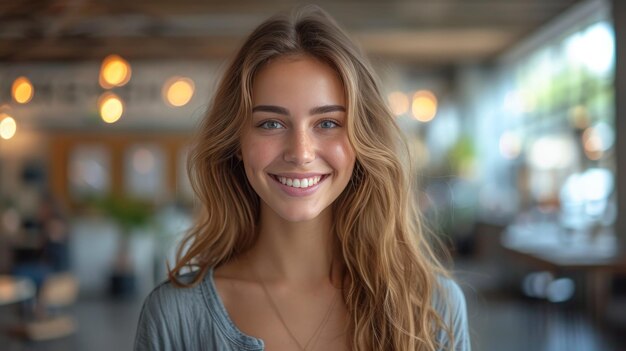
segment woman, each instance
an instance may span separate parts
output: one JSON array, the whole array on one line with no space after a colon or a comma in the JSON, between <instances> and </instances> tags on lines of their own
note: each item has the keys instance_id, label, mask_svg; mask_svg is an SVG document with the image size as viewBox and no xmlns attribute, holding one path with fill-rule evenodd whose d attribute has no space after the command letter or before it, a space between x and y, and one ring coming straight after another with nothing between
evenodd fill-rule
<instances>
[{"instance_id":1,"label":"woman","mask_svg":"<svg viewBox=\"0 0 626 351\"><path fill-rule=\"evenodd\" d=\"M134 347L139 350L469 350L464 295L435 258L423 234L413 204L411 173L406 171L409 158L400 156L408 150L380 92L373 72L360 51L330 17L317 7L304 7L291 16L277 16L260 25L247 39L224 75L208 113L202 123L188 164L193 186L202 204L202 215L184 241L168 282L161 284L148 296L142 311ZM182 275L192 266L198 269Z\"/></svg>"}]
</instances>

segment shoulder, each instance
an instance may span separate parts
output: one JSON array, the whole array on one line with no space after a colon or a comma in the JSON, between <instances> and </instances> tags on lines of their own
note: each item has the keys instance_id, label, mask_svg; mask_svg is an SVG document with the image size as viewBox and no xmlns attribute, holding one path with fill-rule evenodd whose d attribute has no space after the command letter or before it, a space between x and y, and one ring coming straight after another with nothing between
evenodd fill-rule
<instances>
[{"instance_id":1,"label":"shoulder","mask_svg":"<svg viewBox=\"0 0 626 351\"><path fill-rule=\"evenodd\" d=\"M203 302L202 285L203 281L194 286L188 287L176 287L172 281L168 279L155 287L146 298L144 302L144 309L154 309L158 308L165 311L174 309L179 310L191 304ZM196 276L197 272L192 272L182 275L177 278L180 283L185 284L190 284Z\"/></svg>"},{"instance_id":2,"label":"shoulder","mask_svg":"<svg viewBox=\"0 0 626 351\"><path fill-rule=\"evenodd\" d=\"M206 313L207 305L203 297L202 286L203 282L193 287L185 288L176 287L171 281L167 280L154 288L144 301L140 315L135 338L135 350L170 350L179 349L189 341L192 336L189 329L184 327L191 325L206 325L212 322ZM190 273L179 277L180 283L189 283L193 280L195 273Z\"/></svg>"},{"instance_id":3,"label":"shoulder","mask_svg":"<svg viewBox=\"0 0 626 351\"><path fill-rule=\"evenodd\" d=\"M433 306L445 324L453 334L454 342L453 350L458 351L469 351L470 349L467 314L467 308L465 296L458 284L454 280L439 275L438 280L438 286L433 296ZM443 331L440 335L440 340L444 345L449 344L448 335Z\"/></svg>"},{"instance_id":4,"label":"shoulder","mask_svg":"<svg viewBox=\"0 0 626 351\"><path fill-rule=\"evenodd\" d=\"M464 294L457 282L447 277L441 276L437 276L437 283L438 285L433 296L433 304L436 310L441 313L448 313L455 312L460 313L466 310L466 303Z\"/></svg>"},{"instance_id":5,"label":"shoulder","mask_svg":"<svg viewBox=\"0 0 626 351\"><path fill-rule=\"evenodd\" d=\"M211 268L194 287L178 287L168 280L158 285L145 299L139 319L135 340L135 351L213 350L227 351L232 350L259 350L263 348L262 341L241 334L230 321L216 293L212 276ZM189 284L197 278L198 272L193 272L177 277L178 281L183 284Z\"/></svg>"}]
</instances>

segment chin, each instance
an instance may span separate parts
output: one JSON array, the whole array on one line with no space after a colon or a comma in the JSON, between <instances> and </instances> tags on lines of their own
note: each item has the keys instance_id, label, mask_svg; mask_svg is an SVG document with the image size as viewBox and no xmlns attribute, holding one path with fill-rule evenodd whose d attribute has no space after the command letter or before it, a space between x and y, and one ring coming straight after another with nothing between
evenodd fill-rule
<instances>
[{"instance_id":1,"label":"chin","mask_svg":"<svg viewBox=\"0 0 626 351\"><path fill-rule=\"evenodd\" d=\"M308 209L303 209L291 208L284 211L275 211L277 215L287 222L297 223L300 222L305 222L313 220L317 218L321 213L321 211L314 210Z\"/></svg>"}]
</instances>

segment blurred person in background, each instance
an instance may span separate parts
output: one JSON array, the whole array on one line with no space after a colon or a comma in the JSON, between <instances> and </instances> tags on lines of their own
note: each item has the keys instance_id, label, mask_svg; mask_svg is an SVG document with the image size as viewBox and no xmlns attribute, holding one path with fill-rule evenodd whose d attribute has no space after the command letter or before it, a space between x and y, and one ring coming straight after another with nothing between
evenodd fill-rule
<instances>
[{"instance_id":1,"label":"blurred person in background","mask_svg":"<svg viewBox=\"0 0 626 351\"><path fill-rule=\"evenodd\" d=\"M69 271L70 267L69 260L69 246L68 227L66 217L60 204L49 191L43 191L39 198L37 209L34 217L25 220L25 226L29 227L31 232L35 233L33 244L18 250L12 270L13 274L31 279L35 284L38 294L48 278L56 274L61 274ZM45 307L39 305L35 299L33 307L38 310ZM33 311L37 314L42 311Z\"/></svg>"},{"instance_id":2,"label":"blurred person in background","mask_svg":"<svg viewBox=\"0 0 626 351\"><path fill-rule=\"evenodd\" d=\"M247 39L225 73L201 126L190 156L189 169L194 189L202 204L200 216L184 241L168 280L155 288L145 301L138 324L134 350L470 350L464 295L436 256L421 225L414 201L413 173L406 144L380 92L376 76L361 51L323 10L312 6L300 8L290 16L276 16L261 24Z\"/></svg>"}]
</instances>

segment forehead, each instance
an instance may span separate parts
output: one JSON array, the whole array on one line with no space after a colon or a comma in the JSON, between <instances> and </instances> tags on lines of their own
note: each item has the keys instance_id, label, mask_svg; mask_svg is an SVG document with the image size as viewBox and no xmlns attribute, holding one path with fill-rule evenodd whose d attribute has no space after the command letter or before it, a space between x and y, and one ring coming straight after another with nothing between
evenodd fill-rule
<instances>
[{"instance_id":1,"label":"forehead","mask_svg":"<svg viewBox=\"0 0 626 351\"><path fill-rule=\"evenodd\" d=\"M320 105L329 104L345 105L344 89L338 74L334 69L327 64L317 59L307 55L292 55L273 59L264 65L255 76L252 89L252 99L254 104L278 104L286 107L290 106L295 108L300 105L307 108Z\"/></svg>"}]
</instances>

